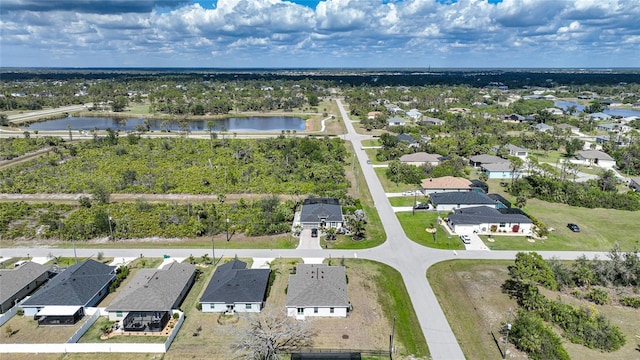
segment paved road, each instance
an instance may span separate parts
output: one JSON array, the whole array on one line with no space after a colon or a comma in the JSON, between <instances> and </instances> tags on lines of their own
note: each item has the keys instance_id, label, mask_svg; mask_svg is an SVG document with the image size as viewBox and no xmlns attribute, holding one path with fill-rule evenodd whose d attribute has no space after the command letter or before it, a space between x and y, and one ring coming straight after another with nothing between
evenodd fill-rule
<instances>
[{"instance_id":1,"label":"paved road","mask_svg":"<svg viewBox=\"0 0 640 360\"><path fill-rule=\"evenodd\" d=\"M427 342L433 359L451 360L456 359L464 359L464 355L426 278L426 271L431 265L446 260L458 258L463 259L514 259L517 251L488 251L484 250L448 251L427 248L417 244L407 238L372 167L366 164L367 156L361 145L361 141L370 137L357 134L341 102L337 100L338 106L348 131L344 138L352 142L370 191L387 235L387 241L376 248L360 250L291 249L219 249L216 256L231 257L273 258L290 257L316 259L335 257L356 258L365 258L381 262L393 267L400 272L412 301L414 309ZM108 257L121 258L143 255L147 257L160 257L169 252L173 258L185 258L193 253L194 249L117 249L76 249L79 257L95 256L98 250ZM5 257L29 256L36 257L59 256L74 256L74 249L39 247L13 248L0 249L0 256ZM590 258L596 257L605 258L606 252L538 252L545 258L555 257L561 259L571 260L585 254Z\"/></svg>"},{"instance_id":2,"label":"paved road","mask_svg":"<svg viewBox=\"0 0 640 360\"><path fill-rule=\"evenodd\" d=\"M9 122L19 123L22 121L38 118L46 116L68 112L75 112L85 110L93 105L91 104L85 104L83 105L74 105L51 109L42 110L25 113L9 115L8 118Z\"/></svg>"}]
</instances>

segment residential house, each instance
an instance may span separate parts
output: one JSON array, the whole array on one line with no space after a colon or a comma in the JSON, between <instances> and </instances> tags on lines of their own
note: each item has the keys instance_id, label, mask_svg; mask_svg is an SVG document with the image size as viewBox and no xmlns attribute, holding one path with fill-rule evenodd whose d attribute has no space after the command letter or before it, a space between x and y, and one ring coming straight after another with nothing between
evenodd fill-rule
<instances>
[{"instance_id":1,"label":"residential house","mask_svg":"<svg viewBox=\"0 0 640 360\"><path fill-rule=\"evenodd\" d=\"M636 192L640 192L640 177L634 177L630 179L629 183L629 187L632 189Z\"/></svg>"},{"instance_id":2,"label":"residential house","mask_svg":"<svg viewBox=\"0 0 640 360\"><path fill-rule=\"evenodd\" d=\"M539 123L531 127L533 128L533 129L540 132L544 132L551 131L551 133L554 129L554 127L546 124L544 123Z\"/></svg>"},{"instance_id":3,"label":"residential house","mask_svg":"<svg viewBox=\"0 0 640 360\"><path fill-rule=\"evenodd\" d=\"M474 167L480 167L483 165L488 164L505 163L509 163L509 160L494 155L484 154L479 154L481 155L476 155L472 156L469 158L470 162L470 165Z\"/></svg>"},{"instance_id":4,"label":"residential house","mask_svg":"<svg viewBox=\"0 0 640 360\"><path fill-rule=\"evenodd\" d=\"M414 120L414 121L418 120L422 117L422 113L418 111L418 110L414 108L415 109L410 109L407 113L406 111L406 116Z\"/></svg>"},{"instance_id":5,"label":"residential house","mask_svg":"<svg viewBox=\"0 0 640 360\"><path fill-rule=\"evenodd\" d=\"M555 127L562 131L568 130L571 131L572 134L579 134L579 128L575 126L568 124L559 124Z\"/></svg>"},{"instance_id":6,"label":"residential house","mask_svg":"<svg viewBox=\"0 0 640 360\"><path fill-rule=\"evenodd\" d=\"M472 191L467 191L465 192L454 192L432 193L429 197L429 201L433 208L439 211L452 211L450 210L465 208L479 206L489 206L495 208L497 207L496 201L492 199L486 194L482 192Z\"/></svg>"},{"instance_id":7,"label":"residential house","mask_svg":"<svg viewBox=\"0 0 640 360\"><path fill-rule=\"evenodd\" d=\"M589 118L596 120L608 120L612 117L611 116L605 113L601 112L599 112L595 113L587 114L586 117Z\"/></svg>"},{"instance_id":8,"label":"residential house","mask_svg":"<svg viewBox=\"0 0 640 360\"><path fill-rule=\"evenodd\" d=\"M375 119L376 116L381 116L382 114L382 112L378 111L370 111L372 112L368 112L367 117L368 120L372 120Z\"/></svg>"},{"instance_id":9,"label":"residential house","mask_svg":"<svg viewBox=\"0 0 640 360\"><path fill-rule=\"evenodd\" d=\"M82 312L84 307L94 307L107 295L109 286L116 277L115 267L106 265L92 259L88 259L80 263L70 266L45 284L34 294L19 305L27 316L37 316L40 311L44 309L44 316L38 321L44 323L66 323L76 317L78 312ZM76 309L73 314L68 314L72 309Z\"/></svg>"},{"instance_id":10,"label":"residential house","mask_svg":"<svg viewBox=\"0 0 640 360\"><path fill-rule=\"evenodd\" d=\"M518 178L522 176L521 169L512 169L511 162L503 162L499 163L490 163L481 165L481 170L486 173L489 179L507 179Z\"/></svg>"},{"instance_id":11,"label":"residential house","mask_svg":"<svg viewBox=\"0 0 640 360\"><path fill-rule=\"evenodd\" d=\"M404 126L405 124L405 120L401 118L397 117L394 117L387 120L388 127L389 126Z\"/></svg>"},{"instance_id":12,"label":"residential house","mask_svg":"<svg viewBox=\"0 0 640 360\"><path fill-rule=\"evenodd\" d=\"M599 150L582 150L577 153L576 160L572 162L590 166L596 165L604 169L609 169L613 168L616 164L615 160L611 156L606 153Z\"/></svg>"},{"instance_id":13,"label":"residential house","mask_svg":"<svg viewBox=\"0 0 640 360\"><path fill-rule=\"evenodd\" d=\"M419 146L419 142L416 139L409 135L404 133L396 136L396 137L400 142L404 142L408 144L410 148L411 147L417 147Z\"/></svg>"},{"instance_id":14,"label":"residential house","mask_svg":"<svg viewBox=\"0 0 640 360\"><path fill-rule=\"evenodd\" d=\"M199 301L201 305L202 312L224 312L228 313L241 312L260 312L263 307L266 296L270 273L270 269L247 269L247 263L236 259L219 266L214 273L203 294Z\"/></svg>"},{"instance_id":15,"label":"residential house","mask_svg":"<svg viewBox=\"0 0 640 360\"><path fill-rule=\"evenodd\" d=\"M482 234L501 233L517 233L529 236L532 235L533 222L527 216L520 214L511 214L508 208L504 213L497 209L486 206L479 206L475 207L456 209L453 214L449 214L447 218L449 225L454 232L460 234L478 233Z\"/></svg>"},{"instance_id":16,"label":"residential house","mask_svg":"<svg viewBox=\"0 0 640 360\"><path fill-rule=\"evenodd\" d=\"M463 192L472 191L472 183L467 179L458 177L448 176L443 177L423 179L421 183L422 191L425 195L442 192Z\"/></svg>"},{"instance_id":17,"label":"residential house","mask_svg":"<svg viewBox=\"0 0 640 360\"><path fill-rule=\"evenodd\" d=\"M400 162L406 164L417 166L421 166L427 164L435 166L439 165L442 160L442 156L438 154L431 154L424 152L416 152L418 153L406 154L400 157Z\"/></svg>"},{"instance_id":18,"label":"residential house","mask_svg":"<svg viewBox=\"0 0 640 360\"><path fill-rule=\"evenodd\" d=\"M503 147L508 150L508 155L518 157L524 160L528 155L528 149L519 147L511 144L508 144ZM500 146L495 146L491 149L495 151L500 151Z\"/></svg>"},{"instance_id":19,"label":"residential house","mask_svg":"<svg viewBox=\"0 0 640 360\"><path fill-rule=\"evenodd\" d=\"M596 126L597 130L604 131L608 132L623 133L629 132L632 128L630 126L618 123L602 123L604 124L599 124Z\"/></svg>"},{"instance_id":20,"label":"residential house","mask_svg":"<svg viewBox=\"0 0 640 360\"><path fill-rule=\"evenodd\" d=\"M344 218L339 200L334 198L309 198L304 200L302 206L300 214L300 224L304 229L319 228L323 227L330 228L341 228L344 222Z\"/></svg>"},{"instance_id":21,"label":"residential house","mask_svg":"<svg viewBox=\"0 0 640 360\"><path fill-rule=\"evenodd\" d=\"M16 303L32 293L49 279L50 275L55 274L51 270L49 266L45 266L31 261L26 262L14 268L8 269L0 269L0 313L4 313L15 305Z\"/></svg>"},{"instance_id":22,"label":"residential house","mask_svg":"<svg viewBox=\"0 0 640 360\"><path fill-rule=\"evenodd\" d=\"M299 319L304 319L307 317L346 317L350 306L347 294L346 272L344 266L330 266L326 264L298 264L296 267L296 273L289 276L289 281L287 290L286 303L287 315Z\"/></svg>"},{"instance_id":23,"label":"residential house","mask_svg":"<svg viewBox=\"0 0 640 360\"><path fill-rule=\"evenodd\" d=\"M179 307L191 288L195 280L196 273L194 264L173 262L160 269L153 269L145 268L138 270L136 276L127 283L126 287L120 289L119 294L106 308L110 321L122 321L122 326L125 331L132 331L159 332L163 330L172 316L171 311Z\"/></svg>"},{"instance_id":24,"label":"residential house","mask_svg":"<svg viewBox=\"0 0 640 360\"><path fill-rule=\"evenodd\" d=\"M520 123L524 121L525 121L525 117L521 115L517 114L512 114L508 115L504 115L502 119L503 121L508 122L513 122Z\"/></svg>"},{"instance_id":25,"label":"residential house","mask_svg":"<svg viewBox=\"0 0 640 360\"><path fill-rule=\"evenodd\" d=\"M560 116L564 115L564 111L561 109L553 107L549 108L545 108L544 111L546 111L552 115L556 116Z\"/></svg>"},{"instance_id":26,"label":"residential house","mask_svg":"<svg viewBox=\"0 0 640 360\"><path fill-rule=\"evenodd\" d=\"M444 124L446 122L443 120L431 117L425 117L427 118L423 118L418 122L421 124L425 125L429 125L440 126Z\"/></svg>"}]
</instances>

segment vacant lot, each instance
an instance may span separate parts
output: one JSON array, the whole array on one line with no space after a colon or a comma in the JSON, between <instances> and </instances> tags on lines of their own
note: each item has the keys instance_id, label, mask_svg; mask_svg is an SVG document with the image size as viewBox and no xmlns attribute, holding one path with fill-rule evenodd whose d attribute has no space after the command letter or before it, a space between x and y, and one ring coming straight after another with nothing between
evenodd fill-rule
<instances>
[{"instance_id":1,"label":"vacant lot","mask_svg":"<svg viewBox=\"0 0 640 360\"><path fill-rule=\"evenodd\" d=\"M496 359L502 356L494 338L500 340L499 329L509 320L510 312L517 310L517 303L502 292L500 286L509 277L507 267L513 261L465 260L455 260L440 263L433 266L428 270L427 276L454 332L467 358L472 359ZM554 299L560 296L562 300L578 306L583 305L593 306L624 332L628 343L621 349L612 353L604 353L564 341L563 345L569 353L572 359L639 359L640 355L635 349L638 335L637 325L640 321L640 311L630 308L610 305L600 306L564 295L559 292L545 292L545 295ZM520 352L510 345L510 359L526 359L526 355ZM503 349L504 343L499 344Z\"/></svg>"}]
</instances>

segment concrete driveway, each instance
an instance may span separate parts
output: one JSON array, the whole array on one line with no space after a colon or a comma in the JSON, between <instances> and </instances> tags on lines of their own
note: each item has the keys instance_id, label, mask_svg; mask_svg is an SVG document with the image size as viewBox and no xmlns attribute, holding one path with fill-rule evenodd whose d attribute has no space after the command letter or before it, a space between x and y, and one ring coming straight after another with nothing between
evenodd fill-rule
<instances>
[{"instance_id":1,"label":"concrete driveway","mask_svg":"<svg viewBox=\"0 0 640 360\"><path fill-rule=\"evenodd\" d=\"M481 250L490 251L490 250L484 243L477 234L473 233L465 234L470 237L471 241L471 243L469 244L465 244L466 251L467 250ZM460 234L457 237L457 241L462 241L459 236Z\"/></svg>"},{"instance_id":2,"label":"concrete driveway","mask_svg":"<svg viewBox=\"0 0 640 360\"><path fill-rule=\"evenodd\" d=\"M298 247L295 249L321 249L319 238L320 237L315 237L315 238L311 236L311 229L303 229L300 236L300 241Z\"/></svg>"}]
</instances>

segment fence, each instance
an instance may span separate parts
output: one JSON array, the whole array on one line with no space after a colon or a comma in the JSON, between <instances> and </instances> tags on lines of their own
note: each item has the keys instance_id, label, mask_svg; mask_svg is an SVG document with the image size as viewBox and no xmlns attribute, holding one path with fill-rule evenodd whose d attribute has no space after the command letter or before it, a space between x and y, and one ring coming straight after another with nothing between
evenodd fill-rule
<instances>
[{"instance_id":1,"label":"fence","mask_svg":"<svg viewBox=\"0 0 640 360\"><path fill-rule=\"evenodd\" d=\"M173 330L164 343L150 344L152 343L77 343L72 341L78 341L82 336L97 320L101 315L101 310L98 308L87 308L87 313L94 312L91 316L66 343L54 344L3 344L0 348L0 353L102 353L166 353L182 325L185 319L184 313L175 310L180 316Z\"/></svg>"}]
</instances>

